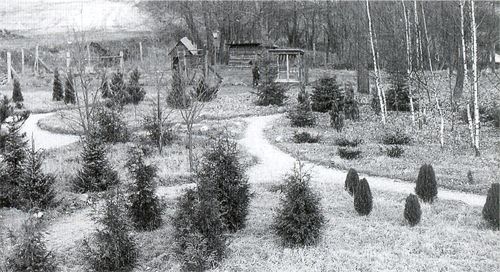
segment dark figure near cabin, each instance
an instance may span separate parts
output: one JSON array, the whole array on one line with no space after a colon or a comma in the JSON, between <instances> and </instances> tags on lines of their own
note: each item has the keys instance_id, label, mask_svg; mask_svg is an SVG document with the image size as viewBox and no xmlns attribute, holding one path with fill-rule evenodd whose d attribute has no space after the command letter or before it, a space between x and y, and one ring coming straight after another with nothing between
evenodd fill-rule
<instances>
[{"instance_id":1,"label":"dark figure near cabin","mask_svg":"<svg viewBox=\"0 0 500 272\"><path fill-rule=\"evenodd\" d=\"M257 62L255 62L252 68L253 82L253 87L258 86L260 78L260 73L259 68Z\"/></svg>"}]
</instances>

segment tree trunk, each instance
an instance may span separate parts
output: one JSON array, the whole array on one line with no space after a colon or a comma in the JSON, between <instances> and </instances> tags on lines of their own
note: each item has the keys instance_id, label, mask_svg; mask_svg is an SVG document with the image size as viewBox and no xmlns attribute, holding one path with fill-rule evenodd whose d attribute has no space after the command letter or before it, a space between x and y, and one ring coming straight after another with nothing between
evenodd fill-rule
<instances>
[{"instance_id":1,"label":"tree trunk","mask_svg":"<svg viewBox=\"0 0 500 272\"><path fill-rule=\"evenodd\" d=\"M404 1L405 0L402 0L403 10L405 25L405 33L406 45L407 65L407 69L408 85L410 104L410 108L412 119L412 124L415 124L415 117L413 99L411 81L412 60L411 55L411 39L410 34L409 23L406 11L406 7Z\"/></svg>"},{"instance_id":2,"label":"tree trunk","mask_svg":"<svg viewBox=\"0 0 500 272\"><path fill-rule=\"evenodd\" d=\"M372 28L372 22L371 18L370 13L369 1L367 0L366 3L366 7L368 22L369 34L372 54L375 74L375 82L377 93L379 99L381 119L383 124L387 123L386 122L385 98L385 95L383 95L383 92L380 87L380 77L378 69L377 60L377 54L375 46L373 29Z\"/></svg>"},{"instance_id":3,"label":"tree trunk","mask_svg":"<svg viewBox=\"0 0 500 272\"><path fill-rule=\"evenodd\" d=\"M475 15L475 6L474 1L471 0L470 3L471 25L472 35L472 83L473 88L474 110L474 120L475 130L474 141L474 145L476 156L480 155L479 147L480 147L479 141L480 141L479 132L480 134L480 126L478 98L478 79L477 72L478 74L477 67L477 35Z\"/></svg>"}]
</instances>

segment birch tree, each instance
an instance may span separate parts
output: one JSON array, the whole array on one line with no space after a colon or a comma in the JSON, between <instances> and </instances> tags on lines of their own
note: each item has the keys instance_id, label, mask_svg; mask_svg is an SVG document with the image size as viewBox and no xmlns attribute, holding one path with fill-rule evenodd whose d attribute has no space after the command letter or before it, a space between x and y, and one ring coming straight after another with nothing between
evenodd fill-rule
<instances>
[{"instance_id":1,"label":"birch tree","mask_svg":"<svg viewBox=\"0 0 500 272\"><path fill-rule=\"evenodd\" d=\"M369 1L367 0L366 3L366 7L370 40L374 68L375 76L375 83L380 105L380 111L382 123L385 124L386 122L386 116L385 97L384 92L380 86L380 77L377 60L378 55L376 49L374 33L372 23L370 12Z\"/></svg>"},{"instance_id":2,"label":"birch tree","mask_svg":"<svg viewBox=\"0 0 500 272\"><path fill-rule=\"evenodd\" d=\"M472 78L473 98L474 112L474 147L476 156L480 156L479 148L480 134L479 136L480 130L479 107L478 102L478 83L477 78L478 80L477 71L477 33L475 15L475 5L473 0L470 0L470 5L471 29L472 33L471 37L472 53L472 66L471 70Z\"/></svg>"},{"instance_id":3,"label":"birch tree","mask_svg":"<svg viewBox=\"0 0 500 272\"><path fill-rule=\"evenodd\" d=\"M406 45L407 67L407 75L409 84L408 89L409 90L410 108L412 119L412 124L415 124L415 116L414 111L413 96L411 88L411 75L412 65L411 44L411 39L410 35L409 22L405 5L404 0L401 0L403 8L404 19L405 23L405 35Z\"/></svg>"}]
</instances>

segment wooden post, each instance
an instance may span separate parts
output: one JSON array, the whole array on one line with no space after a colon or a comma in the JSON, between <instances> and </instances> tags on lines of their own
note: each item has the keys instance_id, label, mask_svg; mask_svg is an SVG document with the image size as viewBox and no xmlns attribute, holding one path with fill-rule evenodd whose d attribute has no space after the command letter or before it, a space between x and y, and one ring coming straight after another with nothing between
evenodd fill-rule
<instances>
[{"instance_id":1,"label":"wooden post","mask_svg":"<svg viewBox=\"0 0 500 272\"><path fill-rule=\"evenodd\" d=\"M208 52L209 51L205 50L204 63L204 77L207 78L208 76Z\"/></svg>"},{"instance_id":2,"label":"wooden post","mask_svg":"<svg viewBox=\"0 0 500 272\"><path fill-rule=\"evenodd\" d=\"M281 55L277 54L277 79L280 79L280 69L279 60L280 56Z\"/></svg>"},{"instance_id":3,"label":"wooden post","mask_svg":"<svg viewBox=\"0 0 500 272\"><path fill-rule=\"evenodd\" d=\"M286 78L288 82L290 78L289 61L289 56L288 54L284 55L286 56Z\"/></svg>"},{"instance_id":4,"label":"wooden post","mask_svg":"<svg viewBox=\"0 0 500 272\"><path fill-rule=\"evenodd\" d=\"M91 55L90 50L90 46L88 43L87 48L87 53L88 67L91 67Z\"/></svg>"},{"instance_id":5,"label":"wooden post","mask_svg":"<svg viewBox=\"0 0 500 272\"><path fill-rule=\"evenodd\" d=\"M315 65L316 61L316 45L317 44L313 43L313 66Z\"/></svg>"},{"instance_id":6,"label":"wooden post","mask_svg":"<svg viewBox=\"0 0 500 272\"><path fill-rule=\"evenodd\" d=\"M25 62L25 57L24 50L22 47L21 52L21 73L24 74L25 68L24 64Z\"/></svg>"},{"instance_id":7,"label":"wooden post","mask_svg":"<svg viewBox=\"0 0 500 272\"><path fill-rule=\"evenodd\" d=\"M12 76L11 57L11 52L7 52L7 82L8 84L11 80Z\"/></svg>"},{"instance_id":8,"label":"wooden post","mask_svg":"<svg viewBox=\"0 0 500 272\"><path fill-rule=\"evenodd\" d=\"M143 53L142 42L139 42L139 46L140 56L140 61L143 62Z\"/></svg>"},{"instance_id":9,"label":"wooden post","mask_svg":"<svg viewBox=\"0 0 500 272\"><path fill-rule=\"evenodd\" d=\"M124 56L123 51L120 51L119 55L120 57L120 69L123 73L124 61Z\"/></svg>"},{"instance_id":10,"label":"wooden post","mask_svg":"<svg viewBox=\"0 0 500 272\"><path fill-rule=\"evenodd\" d=\"M71 59L70 54L70 53L68 50L66 53L66 71L69 72L70 68Z\"/></svg>"},{"instance_id":11,"label":"wooden post","mask_svg":"<svg viewBox=\"0 0 500 272\"><path fill-rule=\"evenodd\" d=\"M36 45L35 52L35 56L34 69L35 75L38 75L38 67L39 51L39 47L40 46Z\"/></svg>"}]
</instances>

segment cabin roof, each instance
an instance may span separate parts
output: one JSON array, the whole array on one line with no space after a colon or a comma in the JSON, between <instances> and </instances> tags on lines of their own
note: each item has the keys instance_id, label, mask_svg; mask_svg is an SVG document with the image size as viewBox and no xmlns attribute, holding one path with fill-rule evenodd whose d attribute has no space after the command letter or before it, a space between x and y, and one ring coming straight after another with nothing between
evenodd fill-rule
<instances>
[{"instance_id":1,"label":"cabin roof","mask_svg":"<svg viewBox=\"0 0 500 272\"><path fill-rule=\"evenodd\" d=\"M186 37L182 37L172 49L169 53L169 56L175 48L180 45L183 45L187 50L187 51L191 53L191 55L198 55L198 50L196 46Z\"/></svg>"},{"instance_id":2,"label":"cabin roof","mask_svg":"<svg viewBox=\"0 0 500 272\"><path fill-rule=\"evenodd\" d=\"M304 50L303 49L291 48L280 48L276 49L270 49L269 52L272 53L276 53L281 54L279 53L288 54L304 54Z\"/></svg>"}]
</instances>

